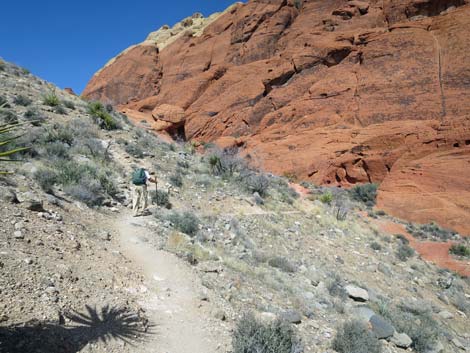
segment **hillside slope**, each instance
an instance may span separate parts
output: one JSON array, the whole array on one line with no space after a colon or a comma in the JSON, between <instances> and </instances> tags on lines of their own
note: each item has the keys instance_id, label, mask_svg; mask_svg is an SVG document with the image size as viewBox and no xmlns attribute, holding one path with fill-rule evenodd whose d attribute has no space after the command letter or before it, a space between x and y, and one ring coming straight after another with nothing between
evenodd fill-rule
<instances>
[{"instance_id":1,"label":"hillside slope","mask_svg":"<svg viewBox=\"0 0 470 353\"><path fill-rule=\"evenodd\" d=\"M267 170L320 184L348 186L366 182L381 183L379 206L392 214L417 222L437 221L464 234L469 234L470 179L464 177L470 169L470 106L463 103L470 98L469 73L466 55L469 49L467 34L470 30L470 8L466 0L336 1L253 1L243 4L236 4L204 27L191 28L191 19L183 21L187 25L170 44L160 45L159 40L148 40L121 55L93 77L84 92L84 96L118 105L138 120L147 119L155 130L202 142L215 141L225 146L237 145ZM160 38L171 29L160 29Z\"/></svg>"}]
</instances>

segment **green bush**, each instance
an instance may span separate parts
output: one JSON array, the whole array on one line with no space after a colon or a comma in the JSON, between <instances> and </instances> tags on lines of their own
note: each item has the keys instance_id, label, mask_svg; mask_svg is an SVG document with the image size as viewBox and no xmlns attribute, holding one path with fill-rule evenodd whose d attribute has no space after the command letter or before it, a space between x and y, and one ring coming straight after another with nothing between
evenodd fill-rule
<instances>
[{"instance_id":1,"label":"green bush","mask_svg":"<svg viewBox=\"0 0 470 353\"><path fill-rule=\"evenodd\" d=\"M302 8L303 0L294 0L294 5L297 10L300 10Z\"/></svg>"},{"instance_id":2,"label":"green bush","mask_svg":"<svg viewBox=\"0 0 470 353\"><path fill-rule=\"evenodd\" d=\"M33 126L40 126L46 120L44 116L41 114L35 109L28 109L24 114L24 118L31 121Z\"/></svg>"},{"instance_id":3,"label":"green bush","mask_svg":"<svg viewBox=\"0 0 470 353\"><path fill-rule=\"evenodd\" d=\"M238 156L238 150L234 148L232 149L228 149L222 150L216 149L212 150L212 151L208 158L209 166L212 174L225 177L230 177L234 175L234 173L240 171L244 166L243 160Z\"/></svg>"},{"instance_id":4,"label":"green bush","mask_svg":"<svg viewBox=\"0 0 470 353\"><path fill-rule=\"evenodd\" d=\"M91 102L88 106L88 112L92 117L97 124L103 129L110 130L114 130L119 128L118 124L112 116L104 107L100 102Z\"/></svg>"},{"instance_id":5,"label":"green bush","mask_svg":"<svg viewBox=\"0 0 470 353\"><path fill-rule=\"evenodd\" d=\"M415 252L414 251L409 245L403 243L401 244L400 244L397 250L396 255L399 260L404 262L408 260L409 258L413 256Z\"/></svg>"},{"instance_id":6,"label":"green bush","mask_svg":"<svg viewBox=\"0 0 470 353\"><path fill-rule=\"evenodd\" d=\"M380 243L374 241L374 242L371 243L370 246L373 250L380 251L382 248L381 244L378 244Z\"/></svg>"},{"instance_id":7,"label":"green bush","mask_svg":"<svg viewBox=\"0 0 470 353\"><path fill-rule=\"evenodd\" d=\"M21 95L17 95L14 99L13 102L17 105L23 106L27 106L31 105L32 101L32 100L25 96Z\"/></svg>"},{"instance_id":8,"label":"green bush","mask_svg":"<svg viewBox=\"0 0 470 353\"><path fill-rule=\"evenodd\" d=\"M74 136L73 132L68 128L58 124L56 124L51 128L47 128L42 138L42 143L61 142L67 144L70 146L74 143Z\"/></svg>"},{"instance_id":9,"label":"green bush","mask_svg":"<svg viewBox=\"0 0 470 353\"><path fill-rule=\"evenodd\" d=\"M112 172L106 168L98 168L92 164L88 163L79 163L67 160L59 160L54 163L55 177L49 181L63 186L65 192L74 198L79 200L85 203L89 206L94 206L99 205L102 200L104 200L106 194L113 197L119 192L114 182L114 177Z\"/></svg>"},{"instance_id":10,"label":"green bush","mask_svg":"<svg viewBox=\"0 0 470 353\"><path fill-rule=\"evenodd\" d=\"M370 184L357 185L353 187L350 191L352 198L357 201L365 203L367 206L371 206L375 205L376 201L378 184L368 183Z\"/></svg>"},{"instance_id":11,"label":"green bush","mask_svg":"<svg viewBox=\"0 0 470 353\"><path fill-rule=\"evenodd\" d=\"M327 191L321 195L319 199L322 203L330 205L332 203L333 199L333 193L332 195L331 191Z\"/></svg>"},{"instance_id":12,"label":"green bush","mask_svg":"<svg viewBox=\"0 0 470 353\"><path fill-rule=\"evenodd\" d=\"M17 124L18 122L18 118L16 114L9 110L4 109L0 109L0 118L1 120L0 125L5 124Z\"/></svg>"},{"instance_id":13,"label":"green bush","mask_svg":"<svg viewBox=\"0 0 470 353\"><path fill-rule=\"evenodd\" d=\"M261 173L256 172L248 170L241 174L239 180L242 186L251 193L257 192L261 197L266 197L268 189L270 185L270 181L267 176Z\"/></svg>"},{"instance_id":14,"label":"green bush","mask_svg":"<svg viewBox=\"0 0 470 353\"><path fill-rule=\"evenodd\" d=\"M297 336L293 328L287 323L279 320L269 323L262 322L256 319L252 313L244 315L237 323L232 339L233 353L300 353L304 351L300 340Z\"/></svg>"},{"instance_id":15,"label":"green bush","mask_svg":"<svg viewBox=\"0 0 470 353\"><path fill-rule=\"evenodd\" d=\"M43 97L43 104L48 106L55 107L59 106L60 105L60 101L58 97L54 92L50 92Z\"/></svg>"},{"instance_id":16,"label":"green bush","mask_svg":"<svg viewBox=\"0 0 470 353\"><path fill-rule=\"evenodd\" d=\"M54 112L61 115L65 115L67 114L67 110L61 105L57 105L56 107L55 105Z\"/></svg>"},{"instance_id":17,"label":"green bush","mask_svg":"<svg viewBox=\"0 0 470 353\"><path fill-rule=\"evenodd\" d=\"M62 102L65 107L69 109L74 110L76 109L75 105L72 101L66 100L65 100Z\"/></svg>"},{"instance_id":18,"label":"green bush","mask_svg":"<svg viewBox=\"0 0 470 353\"><path fill-rule=\"evenodd\" d=\"M0 95L0 108L10 108L10 104L9 106L8 101L5 97Z\"/></svg>"},{"instance_id":19,"label":"green bush","mask_svg":"<svg viewBox=\"0 0 470 353\"><path fill-rule=\"evenodd\" d=\"M56 159L67 159L69 156L69 149L70 147L66 144L62 142L58 141L53 141L55 142L48 143L45 147L45 149L46 157L51 160Z\"/></svg>"},{"instance_id":20,"label":"green bush","mask_svg":"<svg viewBox=\"0 0 470 353\"><path fill-rule=\"evenodd\" d=\"M5 71L6 67L6 65L4 61L0 60L0 71Z\"/></svg>"},{"instance_id":21,"label":"green bush","mask_svg":"<svg viewBox=\"0 0 470 353\"><path fill-rule=\"evenodd\" d=\"M297 269L295 265L290 262L287 258L281 256L277 256L272 258L268 261L268 264L272 267L277 268L285 272L289 273L293 273L297 271Z\"/></svg>"},{"instance_id":22,"label":"green bush","mask_svg":"<svg viewBox=\"0 0 470 353\"><path fill-rule=\"evenodd\" d=\"M419 225L409 224L407 226L407 231L415 237L421 239L429 239L433 240L446 241L454 238L457 233L447 229L442 228L435 223L430 223L428 224Z\"/></svg>"},{"instance_id":23,"label":"green bush","mask_svg":"<svg viewBox=\"0 0 470 353\"><path fill-rule=\"evenodd\" d=\"M124 149L127 153L135 158L141 159L144 158L144 152L137 144L133 143L127 143L124 148Z\"/></svg>"},{"instance_id":24,"label":"green bush","mask_svg":"<svg viewBox=\"0 0 470 353\"><path fill-rule=\"evenodd\" d=\"M189 211L184 212L180 213L175 211L168 216L168 220L172 223L175 228L184 233L188 235L193 236L198 232L199 228L200 221L197 216L193 213Z\"/></svg>"},{"instance_id":25,"label":"green bush","mask_svg":"<svg viewBox=\"0 0 470 353\"><path fill-rule=\"evenodd\" d=\"M450 253L458 256L469 257L470 257L470 248L462 244L454 244L450 247L449 251Z\"/></svg>"},{"instance_id":26,"label":"green bush","mask_svg":"<svg viewBox=\"0 0 470 353\"><path fill-rule=\"evenodd\" d=\"M349 296L344 288L342 279L340 278L338 274L334 274L330 276L330 279L327 284L327 288L330 295L334 297L345 298Z\"/></svg>"},{"instance_id":27,"label":"green bush","mask_svg":"<svg viewBox=\"0 0 470 353\"><path fill-rule=\"evenodd\" d=\"M64 191L75 199L80 201L91 207L92 206L100 206L104 199L104 194L103 189L98 180L83 179L78 182L64 186Z\"/></svg>"},{"instance_id":28,"label":"green bush","mask_svg":"<svg viewBox=\"0 0 470 353\"><path fill-rule=\"evenodd\" d=\"M383 313L385 318L389 319L397 331L405 333L411 338L413 342L411 347L418 353L422 353L430 351L438 340L439 330L438 323L432 318L432 314L426 310L422 310L418 312L412 312L405 310L396 308L392 308Z\"/></svg>"},{"instance_id":29,"label":"green bush","mask_svg":"<svg viewBox=\"0 0 470 353\"><path fill-rule=\"evenodd\" d=\"M339 353L379 353L383 351L380 343L372 332L368 328L366 324L360 321L349 321L340 326L332 344L332 348Z\"/></svg>"},{"instance_id":30,"label":"green bush","mask_svg":"<svg viewBox=\"0 0 470 353\"><path fill-rule=\"evenodd\" d=\"M395 237L402 243L407 245L408 243L409 245L409 240L407 239L405 235L401 234L395 234Z\"/></svg>"},{"instance_id":31,"label":"green bush","mask_svg":"<svg viewBox=\"0 0 470 353\"><path fill-rule=\"evenodd\" d=\"M164 207L168 209L171 209L171 203L169 197L169 193L162 190L157 190L153 196L152 200L155 203L159 206Z\"/></svg>"},{"instance_id":32,"label":"green bush","mask_svg":"<svg viewBox=\"0 0 470 353\"><path fill-rule=\"evenodd\" d=\"M40 167L36 172L35 172L33 176L36 181L43 191L48 192L52 192L54 184L57 182L57 176L56 172L49 168Z\"/></svg>"},{"instance_id":33,"label":"green bush","mask_svg":"<svg viewBox=\"0 0 470 353\"><path fill-rule=\"evenodd\" d=\"M177 171L175 171L171 176L170 174L169 180L172 185L176 187L182 187L183 185L183 179L181 173Z\"/></svg>"}]
</instances>

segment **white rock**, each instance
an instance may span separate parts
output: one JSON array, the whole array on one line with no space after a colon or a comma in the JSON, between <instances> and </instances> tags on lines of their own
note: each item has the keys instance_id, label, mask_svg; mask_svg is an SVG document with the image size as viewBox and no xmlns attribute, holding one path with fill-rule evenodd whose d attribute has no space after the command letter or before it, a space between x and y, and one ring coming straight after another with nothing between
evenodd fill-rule
<instances>
[{"instance_id":1,"label":"white rock","mask_svg":"<svg viewBox=\"0 0 470 353\"><path fill-rule=\"evenodd\" d=\"M369 300L369 296L368 292L364 289L352 285L348 285L345 287L346 293L347 291L348 296L357 301L367 301Z\"/></svg>"}]
</instances>

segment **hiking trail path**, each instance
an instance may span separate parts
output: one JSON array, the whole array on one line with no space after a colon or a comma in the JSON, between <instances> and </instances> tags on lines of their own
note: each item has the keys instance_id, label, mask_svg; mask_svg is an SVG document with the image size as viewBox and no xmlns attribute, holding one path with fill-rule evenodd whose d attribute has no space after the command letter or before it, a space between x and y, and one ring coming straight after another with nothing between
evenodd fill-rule
<instances>
[{"instance_id":1,"label":"hiking trail path","mask_svg":"<svg viewBox=\"0 0 470 353\"><path fill-rule=\"evenodd\" d=\"M201 290L201 285L196 273L187 263L170 253L154 248L149 240L151 235L145 224L145 218L139 217L133 217L129 214L123 213L116 219L115 226L122 254L132 262L131 266L145 277L142 288L136 290L145 293L144 299L138 302L145 311L151 326L151 333L141 342L136 342L136 353L209 353L224 352L225 350L221 341L222 337L215 333L219 330L214 330L213 320L210 316L208 308L201 306L201 299L197 297Z\"/></svg>"}]
</instances>

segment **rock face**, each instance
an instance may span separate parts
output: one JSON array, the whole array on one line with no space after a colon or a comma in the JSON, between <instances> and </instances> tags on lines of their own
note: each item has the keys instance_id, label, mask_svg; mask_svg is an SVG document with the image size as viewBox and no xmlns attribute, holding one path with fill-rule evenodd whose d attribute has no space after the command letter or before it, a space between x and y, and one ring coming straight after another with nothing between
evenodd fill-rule
<instances>
[{"instance_id":1,"label":"rock face","mask_svg":"<svg viewBox=\"0 0 470 353\"><path fill-rule=\"evenodd\" d=\"M417 222L437 221L464 234L470 234L470 181L470 107L470 71L466 54L469 50L470 8L468 0L408 0L332 1L252 0L245 4L235 4L226 11L204 21L199 15L185 20L171 29L165 27L154 33L144 42L124 52L93 77L83 94L88 98L104 100L118 105L132 116L148 119L155 130L202 142L232 141L243 148L243 153L266 169L280 174L287 173L315 183L348 187L357 183L380 182L378 205L389 213ZM154 114L160 111L182 112L174 122L173 113Z\"/></svg>"}]
</instances>

